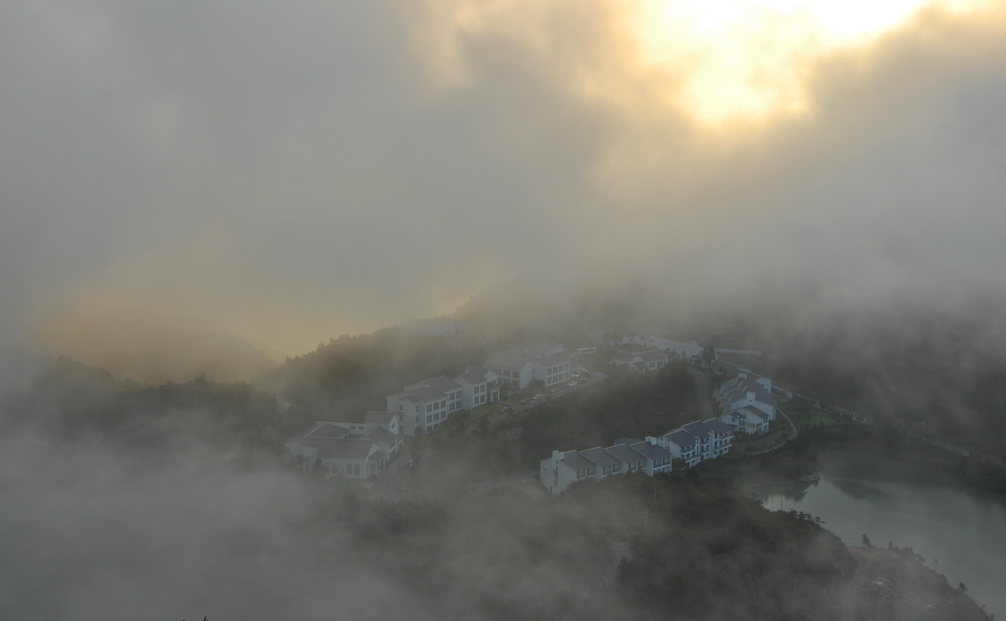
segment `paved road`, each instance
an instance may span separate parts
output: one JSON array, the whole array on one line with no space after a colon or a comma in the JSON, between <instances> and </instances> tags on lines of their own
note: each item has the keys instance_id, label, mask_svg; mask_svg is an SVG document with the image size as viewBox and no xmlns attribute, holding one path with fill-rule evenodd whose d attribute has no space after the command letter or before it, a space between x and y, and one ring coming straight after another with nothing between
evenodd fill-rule
<instances>
[{"instance_id":1,"label":"paved road","mask_svg":"<svg viewBox=\"0 0 1006 621\"><path fill-rule=\"evenodd\" d=\"M764 449L744 453L747 455L757 455L774 451L786 444L797 437L799 430L790 418L782 410L777 407L776 412L786 419L790 426L793 434L788 438L784 437L783 441Z\"/></svg>"},{"instance_id":2,"label":"paved road","mask_svg":"<svg viewBox=\"0 0 1006 621\"><path fill-rule=\"evenodd\" d=\"M782 416L788 422L791 427L793 433L790 437L789 440L795 439L798 435L799 431L797 427L789 417L782 409L777 407L776 412Z\"/></svg>"},{"instance_id":3,"label":"paved road","mask_svg":"<svg viewBox=\"0 0 1006 621\"><path fill-rule=\"evenodd\" d=\"M538 405L552 399L558 398L602 381L608 377L602 372L581 370L581 376L575 387L564 384L560 387L549 389L538 387L542 398L536 401L532 400L522 406L517 399L504 399L504 403L510 404L511 411L507 413L497 411L490 415L489 423L494 425L528 410L532 409ZM473 423L465 432L472 433L477 423Z\"/></svg>"},{"instance_id":4,"label":"paved road","mask_svg":"<svg viewBox=\"0 0 1006 621\"><path fill-rule=\"evenodd\" d=\"M712 398L711 384L708 375L701 370L693 367L688 367L688 372L692 377L698 401L700 420L707 420L711 418L717 417L717 411L713 403Z\"/></svg>"}]
</instances>

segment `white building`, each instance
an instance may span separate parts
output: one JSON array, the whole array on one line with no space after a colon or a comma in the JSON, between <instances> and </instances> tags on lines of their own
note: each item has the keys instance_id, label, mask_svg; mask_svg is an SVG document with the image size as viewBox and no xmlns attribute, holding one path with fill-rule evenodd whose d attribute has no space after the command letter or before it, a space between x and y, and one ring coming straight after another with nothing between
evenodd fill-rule
<instances>
[{"instance_id":1,"label":"white building","mask_svg":"<svg viewBox=\"0 0 1006 621\"><path fill-rule=\"evenodd\" d=\"M406 386L403 391L387 397L387 408L389 412L397 413L401 416L403 432L407 436L418 435L436 430L447 420L450 415L463 409L463 389L459 384L444 376L434 378Z\"/></svg>"},{"instance_id":2,"label":"white building","mask_svg":"<svg viewBox=\"0 0 1006 621\"><path fill-rule=\"evenodd\" d=\"M772 387L771 379L737 367L732 378L725 381L713 391L713 398L720 408L721 414L720 419L731 425L737 430L750 434L767 432L770 422L775 419L776 401L771 395Z\"/></svg>"},{"instance_id":3,"label":"white building","mask_svg":"<svg viewBox=\"0 0 1006 621\"><path fill-rule=\"evenodd\" d=\"M546 388L565 383L570 381L571 373L571 355L564 352L558 352L541 356L533 360L533 376L534 380L542 383Z\"/></svg>"},{"instance_id":4,"label":"white building","mask_svg":"<svg viewBox=\"0 0 1006 621\"><path fill-rule=\"evenodd\" d=\"M686 467L693 467L704 461L717 458L729 453L733 442L733 427L718 419L709 419L704 421L696 421L675 429L657 437L648 437L647 440L665 448L675 457L685 462Z\"/></svg>"},{"instance_id":5,"label":"white building","mask_svg":"<svg viewBox=\"0 0 1006 621\"><path fill-rule=\"evenodd\" d=\"M646 437L647 441L654 443L668 450L674 458L679 459L684 462L686 468L694 467L702 462L702 448L700 440L695 436L684 431L679 428L666 433L658 437Z\"/></svg>"},{"instance_id":6,"label":"white building","mask_svg":"<svg viewBox=\"0 0 1006 621\"><path fill-rule=\"evenodd\" d=\"M489 368L469 365L464 373L453 380L462 388L462 408L469 411L477 407L495 402L500 399L500 386L497 374Z\"/></svg>"},{"instance_id":7,"label":"white building","mask_svg":"<svg viewBox=\"0 0 1006 621\"><path fill-rule=\"evenodd\" d=\"M581 451L553 451L551 456L540 461L540 481L552 493L560 493L576 482L589 479L600 480L616 475L634 472L641 472L649 476L672 471L672 457L682 460L688 468L705 461L727 455L732 447L734 430L731 426L718 419L709 419L704 421L696 421L670 431L660 437L647 437L644 442L627 438L619 439L614 445L606 448L597 447Z\"/></svg>"},{"instance_id":8,"label":"white building","mask_svg":"<svg viewBox=\"0 0 1006 621\"><path fill-rule=\"evenodd\" d=\"M720 419L731 426L737 431L750 435L761 433L767 433L769 429L769 422L768 415L760 411L748 406L721 415Z\"/></svg>"},{"instance_id":9,"label":"white building","mask_svg":"<svg viewBox=\"0 0 1006 621\"><path fill-rule=\"evenodd\" d=\"M500 384L512 390L522 390L530 385L534 377L534 368L533 361L529 359L519 350L511 350L494 355L486 362L486 366L492 370L498 376Z\"/></svg>"},{"instance_id":10,"label":"white building","mask_svg":"<svg viewBox=\"0 0 1006 621\"><path fill-rule=\"evenodd\" d=\"M291 438L285 444L285 460L309 472L321 468L326 479L337 476L353 479L368 479L384 469L400 450L403 443L398 415L384 412L369 412L362 423L351 423L318 421L306 431Z\"/></svg>"},{"instance_id":11,"label":"white building","mask_svg":"<svg viewBox=\"0 0 1006 621\"><path fill-rule=\"evenodd\" d=\"M627 367L634 371L642 373L649 372L655 372L667 366L669 361L668 354L655 350L649 350L641 352L630 352L620 351L616 353L611 362L612 365L618 367Z\"/></svg>"},{"instance_id":12,"label":"white building","mask_svg":"<svg viewBox=\"0 0 1006 621\"><path fill-rule=\"evenodd\" d=\"M581 451L553 451L551 456L540 461L540 481L553 494L563 493L573 483L589 479L600 480L616 475L639 472L652 476L657 474L671 471L671 454L665 449L648 442L627 440L605 448L597 447Z\"/></svg>"},{"instance_id":13,"label":"white building","mask_svg":"<svg viewBox=\"0 0 1006 621\"><path fill-rule=\"evenodd\" d=\"M512 390L521 390L527 388L534 381L541 382L546 388L569 381L571 373L571 354L565 352L563 346L559 344L536 341L526 341L517 348L494 355L487 361L486 366L498 376L500 384Z\"/></svg>"}]
</instances>

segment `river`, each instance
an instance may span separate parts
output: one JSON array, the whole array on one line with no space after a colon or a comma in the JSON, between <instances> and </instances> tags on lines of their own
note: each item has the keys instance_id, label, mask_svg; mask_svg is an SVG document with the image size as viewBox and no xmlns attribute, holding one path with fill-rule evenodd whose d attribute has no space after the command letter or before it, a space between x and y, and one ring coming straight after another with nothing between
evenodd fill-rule
<instances>
[{"instance_id":1,"label":"river","mask_svg":"<svg viewBox=\"0 0 1006 621\"><path fill-rule=\"evenodd\" d=\"M953 586L963 582L976 600L999 619L1006 618L1006 496L960 488L947 481L936 480L931 474L865 455L848 453L827 454L820 461L821 479L817 483L759 489L757 493L767 508L774 510L796 510L820 517L828 528L850 546L860 546L865 533L874 546L885 547L891 542L900 547L911 547L925 558L929 567L945 575Z\"/></svg>"}]
</instances>

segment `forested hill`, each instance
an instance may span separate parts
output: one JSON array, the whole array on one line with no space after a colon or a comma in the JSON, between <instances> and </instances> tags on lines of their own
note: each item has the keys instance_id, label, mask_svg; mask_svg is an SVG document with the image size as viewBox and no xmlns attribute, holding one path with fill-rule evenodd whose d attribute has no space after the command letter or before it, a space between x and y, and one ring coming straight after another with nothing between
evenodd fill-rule
<instances>
[{"instance_id":1,"label":"forested hill","mask_svg":"<svg viewBox=\"0 0 1006 621\"><path fill-rule=\"evenodd\" d=\"M114 378L105 370L62 358L34 361L34 377L24 386L5 397L0 424L9 429L30 428L56 441L79 442L95 441L123 447L160 449L179 442L208 442L225 449L237 448L276 453L287 433L286 422L273 395L257 389L245 382L214 382L201 375L182 383L169 382L156 386L145 386Z\"/></svg>"},{"instance_id":2,"label":"forested hill","mask_svg":"<svg viewBox=\"0 0 1006 621\"><path fill-rule=\"evenodd\" d=\"M766 356L751 363L780 382L833 403L851 408L880 421L892 423L911 433L969 448L1006 460L1006 357L1006 326L1002 306L977 302L951 313L909 307L877 309L831 316L829 321L810 322L791 316L785 328L782 321L765 325L758 344Z\"/></svg>"},{"instance_id":3,"label":"forested hill","mask_svg":"<svg viewBox=\"0 0 1006 621\"><path fill-rule=\"evenodd\" d=\"M466 364L481 364L491 352L491 345L476 331L467 331L440 336L433 336L399 327L391 327L369 334L353 336L345 335L320 345L312 352L287 360L275 370L265 375L257 384L275 393L296 412L302 412L312 420L327 412L341 420L361 419L368 410L385 410L387 395L401 390L404 385L440 375L455 376L463 371Z\"/></svg>"}]
</instances>

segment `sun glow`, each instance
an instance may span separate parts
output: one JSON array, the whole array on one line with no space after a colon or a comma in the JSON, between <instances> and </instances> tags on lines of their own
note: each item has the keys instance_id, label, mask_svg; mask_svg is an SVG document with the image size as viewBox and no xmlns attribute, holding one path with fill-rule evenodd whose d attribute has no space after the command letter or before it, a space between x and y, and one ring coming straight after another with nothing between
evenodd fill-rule
<instances>
[{"instance_id":1,"label":"sun glow","mask_svg":"<svg viewBox=\"0 0 1006 621\"><path fill-rule=\"evenodd\" d=\"M907 23L923 9L932 8L946 12L966 12L988 3L976 0L778 0L628 0L637 17L640 62L647 71L658 71L672 77L676 85L675 104L688 116L710 127L737 119L760 120L779 114L801 114L810 108L804 78L813 61L832 52L867 45L881 35Z\"/></svg>"}]
</instances>

